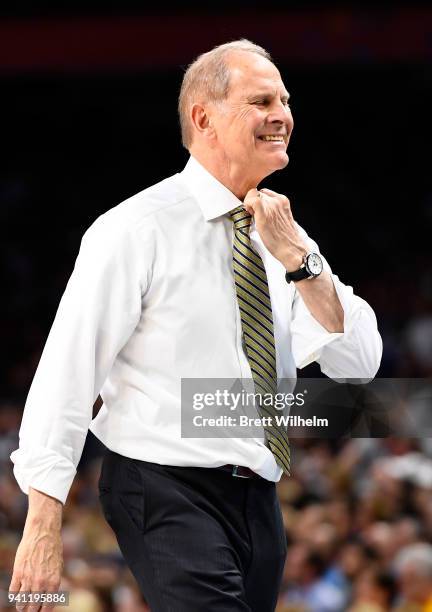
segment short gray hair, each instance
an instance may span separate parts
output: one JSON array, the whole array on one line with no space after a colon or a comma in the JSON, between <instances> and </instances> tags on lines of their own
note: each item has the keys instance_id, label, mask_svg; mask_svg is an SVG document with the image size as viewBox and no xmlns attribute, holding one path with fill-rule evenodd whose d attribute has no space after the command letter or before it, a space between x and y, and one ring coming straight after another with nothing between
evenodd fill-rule
<instances>
[{"instance_id":1,"label":"short gray hair","mask_svg":"<svg viewBox=\"0 0 432 612\"><path fill-rule=\"evenodd\" d=\"M226 57L234 51L240 51L254 53L272 61L270 54L262 47L246 39L241 39L217 46L210 51L202 54L192 63L188 67L184 75L179 95L178 108L183 146L188 150L192 142L192 127L189 115L191 105L199 100L206 102L218 102L227 98L230 80L230 73Z\"/></svg>"},{"instance_id":2,"label":"short gray hair","mask_svg":"<svg viewBox=\"0 0 432 612\"><path fill-rule=\"evenodd\" d=\"M408 566L414 567L418 575L426 577L432 577L432 545L425 543L416 543L405 547L400 551L395 560L394 566L397 573L401 572Z\"/></svg>"}]
</instances>

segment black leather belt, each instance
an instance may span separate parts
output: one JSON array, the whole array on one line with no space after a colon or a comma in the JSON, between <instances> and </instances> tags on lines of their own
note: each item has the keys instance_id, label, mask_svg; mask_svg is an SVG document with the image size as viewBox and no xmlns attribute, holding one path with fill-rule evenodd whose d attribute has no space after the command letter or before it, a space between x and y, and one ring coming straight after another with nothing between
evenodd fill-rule
<instances>
[{"instance_id":1,"label":"black leather belt","mask_svg":"<svg viewBox=\"0 0 432 612\"><path fill-rule=\"evenodd\" d=\"M262 478L258 474L247 467L237 465L227 464L221 466L217 468L225 471L230 472L233 477L244 478Z\"/></svg>"}]
</instances>

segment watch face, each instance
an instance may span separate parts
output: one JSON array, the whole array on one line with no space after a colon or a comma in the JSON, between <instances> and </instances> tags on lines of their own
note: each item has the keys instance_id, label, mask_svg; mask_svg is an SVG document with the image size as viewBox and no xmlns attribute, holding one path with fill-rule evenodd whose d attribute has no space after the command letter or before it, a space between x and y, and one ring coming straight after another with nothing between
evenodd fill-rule
<instances>
[{"instance_id":1,"label":"watch face","mask_svg":"<svg viewBox=\"0 0 432 612\"><path fill-rule=\"evenodd\" d=\"M308 255L307 260L307 266L311 274L315 276L319 275L322 271L323 270L323 266L321 258L318 254L314 253L312 253Z\"/></svg>"}]
</instances>

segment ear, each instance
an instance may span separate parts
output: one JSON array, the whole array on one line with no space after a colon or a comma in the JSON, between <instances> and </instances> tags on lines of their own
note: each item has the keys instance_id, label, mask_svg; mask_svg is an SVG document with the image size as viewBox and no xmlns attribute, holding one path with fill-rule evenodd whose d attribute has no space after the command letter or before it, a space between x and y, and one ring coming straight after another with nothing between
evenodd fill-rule
<instances>
[{"instance_id":1,"label":"ear","mask_svg":"<svg viewBox=\"0 0 432 612\"><path fill-rule=\"evenodd\" d=\"M209 109L202 104L194 103L191 109L191 121L195 128L202 136L210 138L214 136L214 129L212 121L209 115Z\"/></svg>"}]
</instances>

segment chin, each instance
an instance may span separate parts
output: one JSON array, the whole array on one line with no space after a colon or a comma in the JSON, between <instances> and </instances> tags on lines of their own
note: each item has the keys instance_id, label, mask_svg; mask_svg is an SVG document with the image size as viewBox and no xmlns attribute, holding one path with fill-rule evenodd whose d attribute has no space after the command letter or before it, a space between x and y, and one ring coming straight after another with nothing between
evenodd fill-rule
<instances>
[{"instance_id":1,"label":"chin","mask_svg":"<svg viewBox=\"0 0 432 612\"><path fill-rule=\"evenodd\" d=\"M285 152L279 156L280 158L280 165L278 169L279 169L283 168L287 166L289 162L289 157L287 153Z\"/></svg>"},{"instance_id":2,"label":"chin","mask_svg":"<svg viewBox=\"0 0 432 612\"><path fill-rule=\"evenodd\" d=\"M281 170L287 166L289 162L289 158L287 154L283 154L285 155L278 155L274 160L273 159L271 164L267 164L268 170L266 176L276 171Z\"/></svg>"}]
</instances>

